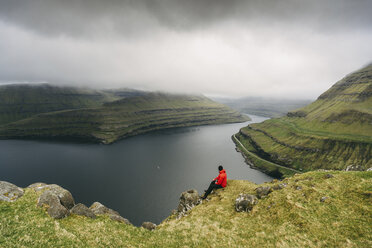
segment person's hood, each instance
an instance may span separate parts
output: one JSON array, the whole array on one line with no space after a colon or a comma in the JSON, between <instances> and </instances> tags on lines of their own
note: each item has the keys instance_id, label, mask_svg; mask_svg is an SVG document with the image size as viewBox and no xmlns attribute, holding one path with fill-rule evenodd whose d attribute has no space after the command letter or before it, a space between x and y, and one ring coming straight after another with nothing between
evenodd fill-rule
<instances>
[{"instance_id":1,"label":"person's hood","mask_svg":"<svg viewBox=\"0 0 372 248\"><path fill-rule=\"evenodd\" d=\"M225 173L226 175L226 172L224 168L223 170L219 171L220 174Z\"/></svg>"}]
</instances>

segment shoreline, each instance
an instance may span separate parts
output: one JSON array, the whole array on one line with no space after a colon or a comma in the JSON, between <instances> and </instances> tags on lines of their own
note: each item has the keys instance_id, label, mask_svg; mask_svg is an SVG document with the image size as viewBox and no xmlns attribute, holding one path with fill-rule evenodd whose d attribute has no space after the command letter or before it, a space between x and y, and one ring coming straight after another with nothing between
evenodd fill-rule
<instances>
[{"instance_id":1,"label":"shoreline","mask_svg":"<svg viewBox=\"0 0 372 248\"><path fill-rule=\"evenodd\" d=\"M247 165L254 169L258 170L264 173L277 179L282 179L289 176L292 176L297 173L303 173L301 172L291 168L287 168L285 167L266 160L248 151L236 136L234 133L231 137L232 141L235 143L237 151L241 153L244 158Z\"/></svg>"}]
</instances>

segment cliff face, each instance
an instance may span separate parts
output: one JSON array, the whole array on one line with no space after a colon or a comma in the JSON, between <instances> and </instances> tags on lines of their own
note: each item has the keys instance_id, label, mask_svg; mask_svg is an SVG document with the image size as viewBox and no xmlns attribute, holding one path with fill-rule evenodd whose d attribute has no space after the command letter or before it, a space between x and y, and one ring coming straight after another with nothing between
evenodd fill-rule
<instances>
[{"instance_id":1,"label":"cliff face","mask_svg":"<svg viewBox=\"0 0 372 248\"><path fill-rule=\"evenodd\" d=\"M63 139L96 142L108 144L122 138L154 130L167 128L226 123L241 122L250 119L223 105L202 96L178 95L173 95L158 93L143 93L126 97L121 92L101 92L102 99L95 101L92 105L82 101L82 96L75 97L71 104L77 102L82 104L74 106L70 105L66 106L59 99L53 100L66 108L57 111L52 107L45 113L38 108L34 111L26 112L32 116L1 125L0 126L0 138ZM9 103L14 115L26 116L22 108L16 112L14 104ZM43 106L42 102L36 106ZM25 102L22 106L29 106ZM4 117L2 122L7 122ZM92 95L84 96L90 98Z\"/></svg>"},{"instance_id":2,"label":"cliff face","mask_svg":"<svg viewBox=\"0 0 372 248\"><path fill-rule=\"evenodd\" d=\"M241 140L247 140L247 149L268 160L278 164L299 170L312 170L321 168L328 169L345 169L348 165L356 164L366 169L372 166L372 71L372 64L345 77L320 96L316 101L305 107L287 114L287 117L269 120L259 124L253 124L241 130L239 136Z\"/></svg>"},{"instance_id":3,"label":"cliff face","mask_svg":"<svg viewBox=\"0 0 372 248\"><path fill-rule=\"evenodd\" d=\"M229 180L226 188L218 190L210 195L208 201L202 201L191 209L184 203L190 203L193 195L198 193L188 191L189 196L181 195L179 208L152 231L134 226L115 212L96 202L89 208L77 204L72 207L73 200L64 189L57 185L33 184L23 190L14 185L0 183L0 193L12 192L18 196L11 201L0 199L0 247L179 247L181 243L183 247L348 247L372 247L370 230L371 222L370 211L372 172L313 171L287 178L282 181L276 180L260 185L240 180ZM49 216L54 213L53 204L67 206L66 214L63 219L55 219ZM244 199L253 200L248 208L242 210L236 205L244 203ZM60 198L56 203L52 200L55 194ZM2 191L4 184L7 191Z\"/></svg>"}]
</instances>

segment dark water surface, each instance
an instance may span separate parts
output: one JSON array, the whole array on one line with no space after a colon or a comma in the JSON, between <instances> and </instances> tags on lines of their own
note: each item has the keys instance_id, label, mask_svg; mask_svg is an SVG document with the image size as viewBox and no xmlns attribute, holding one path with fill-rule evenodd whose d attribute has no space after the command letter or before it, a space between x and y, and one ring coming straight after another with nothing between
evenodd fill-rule
<instances>
[{"instance_id":1,"label":"dark water surface","mask_svg":"<svg viewBox=\"0 0 372 248\"><path fill-rule=\"evenodd\" d=\"M252 121L245 123L173 129L146 134L126 139L111 145L83 144L74 144L32 141L10 140L0 140L0 180L11 182L21 187L25 187L34 182L41 182L58 184L69 190L74 196L76 203L80 202L85 204L89 207L94 201L98 201L115 210L134 224L139 225L144 221L150 221L158 224L170 214L171 210L176 208L180 193L188 189L195 188L201 193L218 173L217 166L222 163L227 172L228 179L244 179L259 183L272 180L272 178L246 165L240 153L236 151L230 136L249 123L262 121L268 118L251 116Z\"/></svg>"}]
</instances>

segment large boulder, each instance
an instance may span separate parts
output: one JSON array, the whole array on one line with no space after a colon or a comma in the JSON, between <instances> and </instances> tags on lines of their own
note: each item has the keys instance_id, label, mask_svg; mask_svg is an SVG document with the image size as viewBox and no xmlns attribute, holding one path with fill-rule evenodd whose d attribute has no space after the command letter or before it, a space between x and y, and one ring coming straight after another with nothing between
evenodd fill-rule
<instances>
[{"instance_id":1,"label":"large boulder","mask_svg":"<svg viewBox=\"0 0 372 248\"><path fill-rule=\"evenodd\" d=\"M52 184L53 185L49 185L46 187L48 191L50 191L58 196L59 199L62 205L68 209L71 209L75 204L74 198L73 197L71 193L67 190L58 185Z\"/></svg>"},{"instance_id":2,"label":"large boulder","mask_svg":"<svg viewBox=\"0 0 372 248\"><path fill-rule=\"evenodd\" d=\"M194 189L192 189L181 193L180 200L177 210L180 213L186 212L194 207L199 204L200 204L201 201L198 192Z\"/></svg>"},{"instance_id":3,"label":"large boulder","mask_svg":"<svg viewBox=\"0 0 372 248\"><path fill-rule=\"evenodd\" d=\"M248 194L240 194L236 200L235 203L235 208L237 212L244 212L242 211L248 212L252 210L253 206L257 204L258 202L258 200L256 196Z\"/></svg>"},{"instance_id":4,"label":"large boulder","mask_svg":"<svg viewBox=\"0 0 372 248\"><path fill-rule=\"evenodd\" d=\"M16 201L19 197L23 196L24 192L23 189L11 183L3 181L0 181L0 201L4 201L11 202Z\"/></svg>"},{"instance_id":5,"label":"large boulder","mask_svg":"<svg viewBox=\"0 0 372 248\"><path fill-rule=\"evenodd\" d=\"M258 198L261 199L267 197L269 193L270 194L272 192L272 188L270 186L266 186L266 187L261 186L261 187L256 188L256 193Z\"/></svg>"},{"instance_id":6,"label":"large boulder","mask_svg":"<svg viewBox=\"0 0 372 248\"><path fill-rule=\"evenodd\" d=\"M155 229L156 228L156 224L155 224L151 222L143 222L142 225L142 227L151 231Z\"/></svg>"},{"instance_id":7,"label":"large boulder","mask_svg":"<svg viewBox=\"0 0 372 248\"><path fill-rule=\"evenodd\" d=\"M96 216L93 212L93 211L83 204L79 203L78 203L70 210L70 214L71 213L78 215L85 216L94 219L96 218Z\"/></svg>"},{"instance_id":8,"label":"large boulder","mask_svg":"<svg viewBox=\"0 0 372 248\"><path fill-rule=\"evenodd\" d=\"M61 204L60 200L57 195L50 191L44 191L42 195L39 197L37 205L40 207L44 207L43 206L47 207L47 211L48 213L52 218L59 219L66 217L70 214L69 213L68 209Z\"/></svg>"},{"instance_id":9,"label":"large boulder","mask_svg":"<svg viewBox=\"0 0 372 248\"><path fill-rule=\"evenodd\" d=\"M64 218L70 214L69 209L73 208L75 204L74 200L70 192L58 185L53 184L51 185L45 185L41 183L40 185L32 185L28 186L36 191L43 189L45 189L43 193L40 196L38 200L38 207L46 206L48 209L48 214L52 217L56 219Z\"/></svg>"}]
</instances>

